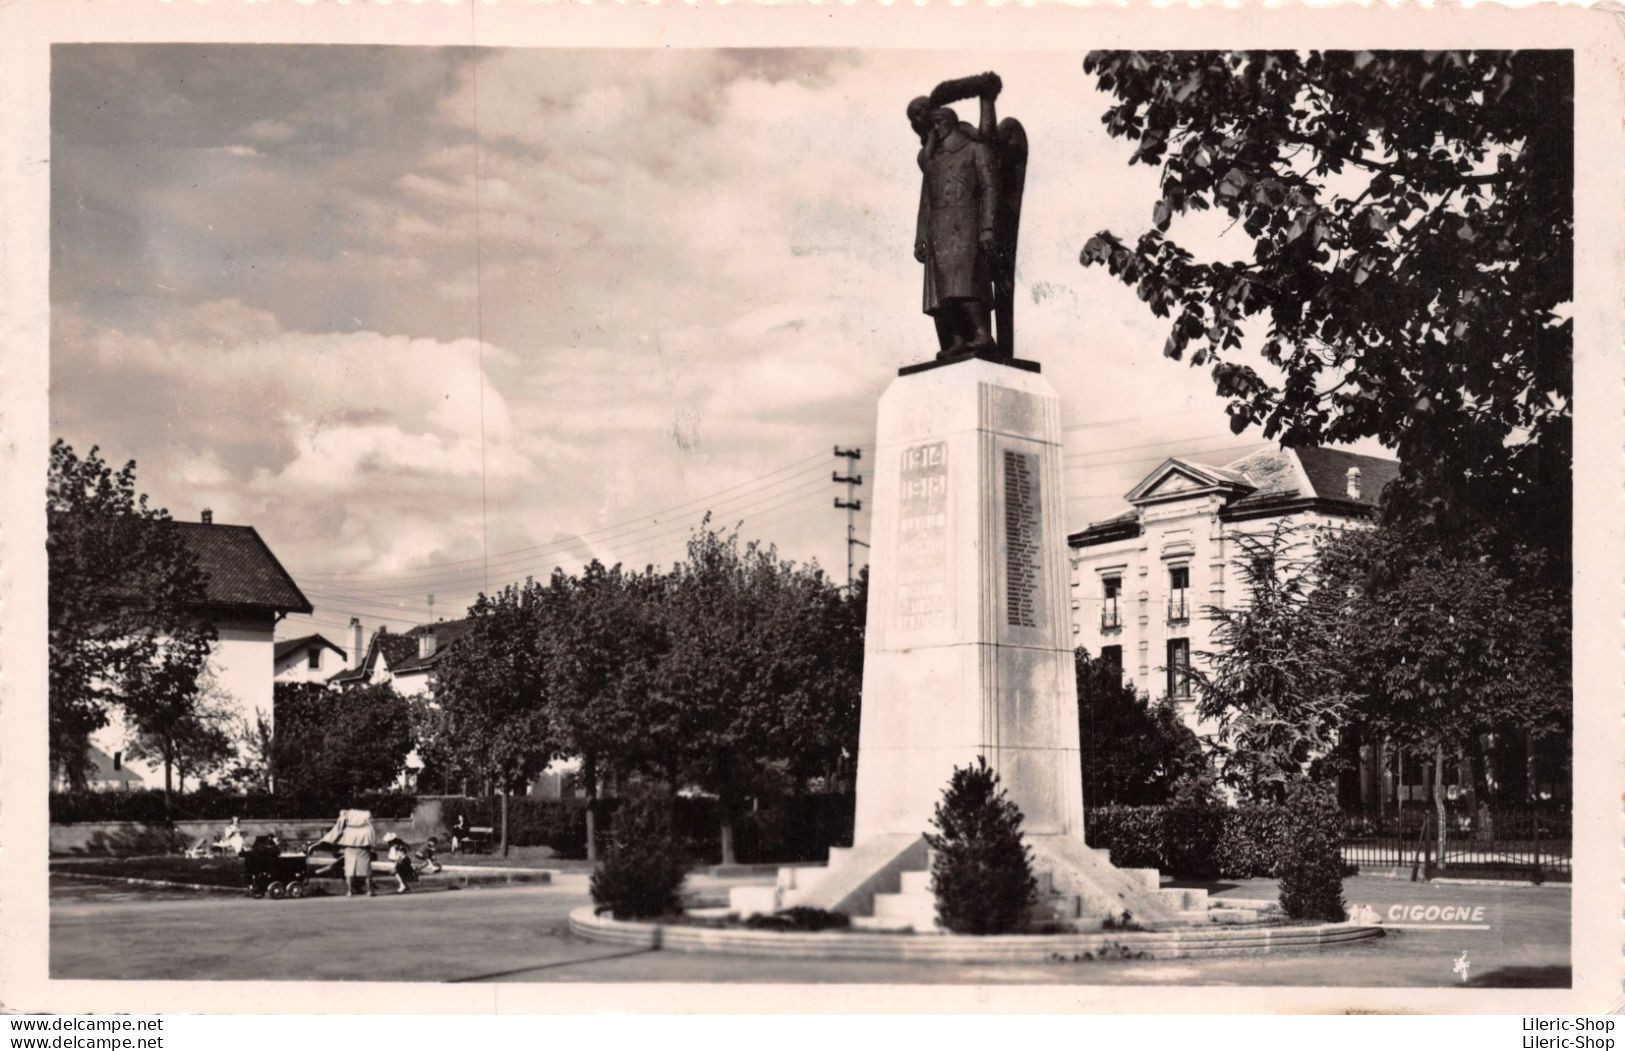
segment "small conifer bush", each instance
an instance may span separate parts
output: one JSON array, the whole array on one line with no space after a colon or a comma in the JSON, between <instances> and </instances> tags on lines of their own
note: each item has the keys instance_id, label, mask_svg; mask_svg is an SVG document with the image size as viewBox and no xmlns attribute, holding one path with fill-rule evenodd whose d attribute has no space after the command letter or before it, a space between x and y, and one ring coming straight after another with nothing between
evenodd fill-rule
<instances>
[{"instance_id":1,"label":"small conifer bush","mask_svg":"<svg viewBox=\"0 0 1625 1051\"><path fill-rule=\"evenodd\" d=\"M1013 932L1025 926L1036 901L1037 886L1030 853L1021 836L1022 813L1006 796L997 773L989 767L984 757L979 757L975 766L956 768L931 821L936 831L925 836L933 852L932 873L938 921L952 933L995 934Z\"/></svg>"},{"instance_id":2,"label":"small conifer bush","mask_svg":"<svg viewBox=\"0 0 1625 1051\"><path fill-rule=\"evenodd\" d=\"M1344 867L1340 853L1341 825L1340 814L1330 785L1303 780L1293 784L1288 790L1285 809L1287 829L1280 869L1280 903L1287 916L1295 919L1338 922L1347 918L1342 886Z\"/></svg>"},{"instance_id":3,"label":"small conifer bush","mask_svg":"<svg viewBox=\"0 0 1625 1051\"><path fill-rule=\"evenodd\" d=\"M590 891L596 906L609 909L616 919L635 919L659 916L677 911L686 868L671 829L671 797L648 790L624 800L616 812L610 846L590 879Z\"/></svg>"}]
</instances>

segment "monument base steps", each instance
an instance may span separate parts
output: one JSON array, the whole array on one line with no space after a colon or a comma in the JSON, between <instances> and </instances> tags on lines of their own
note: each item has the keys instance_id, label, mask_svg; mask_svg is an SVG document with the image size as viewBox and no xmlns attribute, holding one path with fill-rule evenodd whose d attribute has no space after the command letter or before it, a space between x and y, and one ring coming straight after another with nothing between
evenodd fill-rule
<instances>
[{"instance_id":1,"label":"monument base steps","mask_svg":"<svg viewBox=\"0 0 1625 1051\"><path fill-rule=\"evenodd\" d=\"M931 883L931 856L923 838L898 836L852 848L832 848L829 866L781 867L775 886L736 887L730 891L729 910L740 917L803 906L847 913L854 928L869 930L939 932ZM1108 852L1088 847L1073 838L1040 836L1029 839L1039 888L1033 922L1087 932L1124 920L1149 930L1203 923L1241 923L1257 921L1257 910L1216 907L1204 888L1161 888L1159 871L1151 868L1119 869L1110 864Z\"/></svg>"}]
</instances>

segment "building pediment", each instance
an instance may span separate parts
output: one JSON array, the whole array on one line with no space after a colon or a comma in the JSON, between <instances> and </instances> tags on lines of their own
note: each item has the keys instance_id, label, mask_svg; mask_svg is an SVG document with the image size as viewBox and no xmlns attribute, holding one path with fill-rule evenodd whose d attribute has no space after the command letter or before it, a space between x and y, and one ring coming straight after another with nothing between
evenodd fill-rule
<instances>
[{"instance_id":1,"label":"building pediment","mask_svg":"<svg viewBox=\"0 0 1625 1051\"><path fill-rule=\"evenodd\" d=\"M1140 505L1168 500L1187 499L1216 492L1245 493L1251 488L1233 477L1201 465L1170 458L1152 472L1127 494L1126 498L1131 504Z\"/></svg>"}]
</instances>

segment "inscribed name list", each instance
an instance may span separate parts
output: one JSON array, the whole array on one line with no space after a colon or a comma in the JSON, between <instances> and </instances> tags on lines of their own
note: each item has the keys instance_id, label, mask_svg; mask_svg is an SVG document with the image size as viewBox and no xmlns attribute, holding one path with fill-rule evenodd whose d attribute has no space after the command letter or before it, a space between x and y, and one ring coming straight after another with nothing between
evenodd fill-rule
<instances>
[{"instance_id":1,"label":"inscribed name list","mask_svg":"<svg viewBox=\"0 0 1625 1051\"><path fill-rule=\"evenodd\" d=\"M1041 606L1041 541L1039 481L1036 470L1036 456L1008 449L1003 452L1004 474L1004 512L1006 591L1006 619L1009 626L1034 628L1039 626L1039 610Z\"/></svg>"},{"instance_id":2,"label":"inscribed name list","mask_svg":"<svg viewBox=\"0 0 1625 1051\"><path fill-rule=\"evenodd\" d=\"M948 619L947 573L947 443L939 441L905 448L901 460L901 498L898 524L896 629L910 631L945 625Z\"/></svg>"}]
</instances>

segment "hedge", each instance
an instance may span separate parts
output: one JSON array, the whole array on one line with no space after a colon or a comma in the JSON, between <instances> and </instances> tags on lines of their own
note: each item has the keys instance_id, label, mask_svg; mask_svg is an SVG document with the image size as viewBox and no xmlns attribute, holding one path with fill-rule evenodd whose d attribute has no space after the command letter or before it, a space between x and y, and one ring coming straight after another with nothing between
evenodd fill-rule
<instances>
[{"instance_id":1,"label":"hedge","mask_svg":"<svg viewBox=\"0 0 1625 1051\"><path fill-rule=\"evenodd\" d=\"M762 800L736 817L734 824L735 854L740 863L823 861L831 845L851 845L855 798L849 794L819 794ZM581 799L545 799L517 797L508 800L509 846L547 846L563 858L583 858L586 853L586 801ZM716 799L679 797L672 801L672 836L684 856L696 862L715 862L720 854L720 809ZM461 814L470 825L498 828L501 800L448 797L441 799L442 821L448 829ZM619 801L607 797L595 803L596 825L600 846L607 846Z\"/></svg>"},{"instance_id":2,"label":"hedge","mask_svg":"<svg viewBox=\"0 0 1625 1051\"><path fill-rule=\"evenodd\" d=\"M1151 806L1094 808L1085 817L1086 838L1091 846L1110 849L1112 863L1121 867L1153 867L1172 875L1203 878L1276 877L1286 856L1290 824L1285 806L1256 804L1236 807L1220 806Z\"/></svg>"},{"instance_id":3,"label":"hedge","mask_svg":"<svg viewBox=\"0 0 1625 1051\"><path fill-rule=\"evenodd\" d=\"M375 818L400 819L412 817L417 797L406 793L367 794L348 802L335 797L294 796L265 793L234 793L205 788L191 792L173 794L169 815L172 820L287 819L326 818L349 806L371 810ZM155 789L132 791L102 791L52 792L48 800L51 823L102 822L131 822L162 825L167 818L163 791Z\"/></svg>"}]
</instances>

